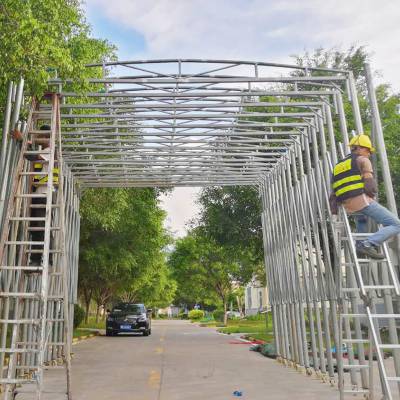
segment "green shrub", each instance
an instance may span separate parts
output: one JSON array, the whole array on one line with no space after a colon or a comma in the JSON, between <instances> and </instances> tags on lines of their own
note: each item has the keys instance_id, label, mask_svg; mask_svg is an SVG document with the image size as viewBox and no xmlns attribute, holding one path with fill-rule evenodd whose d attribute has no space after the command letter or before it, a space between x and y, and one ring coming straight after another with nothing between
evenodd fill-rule
<instances>
[{"instance_id":1,"label":"green shrub","mask_svg":"<svg viewBox=\"0 0 400 400\"><path fill-rule=\"evenodd\" d=\"M258 314L246 316L245 319L251 321L265 321L266 317L265 314L257 313Z\"/></svg>"},{"instance_id":2,"label":"green shrub","mask_svg":"<svg viewBox=\"0 0 400 400\"><path fill-rule=\"evenodd\" d=\"M213 311L213 316L215 321L223 322L224 321L224 317L225 313L224 310L220 309L216 309L218 310Z\"/></svg>"},{"instance_id":3,"label":"green shrub","mask_svg":"<svg viewBox=\"0 0 400 400\"><path fill-rule=\"evenodd\" d=\"M167 319L168 317L168 315L164 313L160 313L162 314L158 314L157 317L159 319Z\"/></svg>"},{"instance_id":4,"label":"green shrub","mask_svg":"<svg viewBox=\"0 0 400 400\"><path fill-rule=\"evenodd\" d=\"M189 311L189 312L188 316L190 320L200 320L204 318L204 314L205 315L203 310L197 310L196 309Z\"/></svg>"},{"instance_id":5,"label":"green shrub","mask_svg":"<svg viewBox=\"0 0 400 400\"><path fill-rule=\"evenodd\" d=\"M74 319L73 324L74 328L78 327L83 321L85 317L85 312L83 308L77 304L75 304L74 307Z\"/></svg>"},{"instance_id":6,"label":"green shrub","mask_svg":"<svg viewBox=\"0 0 400 400\"><path fill-rule=\"evenodd\" d=\"M214 322L214 318L211 316L207 316L205 317L198 322L204 323L213 322Z\"/></svg>"},{"instance_id":7,"label":"green shrub","mask_svg":"<svg viewBox=\"0 0 400 400\"><path fill-rule=\"evenodd\" d=\"M179 319L188 319L188 313L187 313L183 311L179 313L178 316Z\"/></svg>"}]
</instances>

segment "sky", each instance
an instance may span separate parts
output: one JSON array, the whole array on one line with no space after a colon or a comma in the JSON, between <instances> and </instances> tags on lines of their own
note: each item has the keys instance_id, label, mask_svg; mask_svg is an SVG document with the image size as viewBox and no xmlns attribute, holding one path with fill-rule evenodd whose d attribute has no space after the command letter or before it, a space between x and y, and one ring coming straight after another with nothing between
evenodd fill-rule
<instances>
[{"instance_id":1,"label":"sky","mask_svg":"<svg viewBox=\"0 0 400 400\"><path fill-rule=\"evenodd\" d=\"M118 46L118 56L120 60L175 58L233 59L271 62L294 63L290 56L321 47L328 49L334 47L346 49L353 45L364 45L372 55L371 66L381 74L377 81L390 83L395 91L400 90L400 75L398 71L400 63L400 0L394 0L221 0L86 0L85 6L88 22L92 25L93 36L106 39ZM185 234L185 223L199 211L194 201L198 189L188 188L178 188L162 200L163 207L168 211L167 225L178 237Z\"/></svg>"}]
</instances>

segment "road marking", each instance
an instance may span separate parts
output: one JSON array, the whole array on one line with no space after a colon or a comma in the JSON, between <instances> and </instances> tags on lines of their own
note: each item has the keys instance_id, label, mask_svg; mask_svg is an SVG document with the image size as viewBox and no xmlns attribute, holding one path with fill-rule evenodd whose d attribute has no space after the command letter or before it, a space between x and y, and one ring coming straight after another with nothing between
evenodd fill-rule
<instances>
[{"instance_id":1,"label":"road marking","mask_svg":"<svg viewBox=\"0 0 400 400\"><path fill-rule=\"evenodd\" d=\"M158 387L160 383L161 376L159 371L155 370L151 370L149 376L147 384L152 388L158 388Z\"/></svg>"},{"instance_id":2,"label":"road marking","mask_svg":"<svg viewBox=\"0 0 400 400\"><path fill-rule=\"evenodd\" d=\"M162 347L157 347L156 350L157 355L158 354L162 354L164 352L164 348Z\"/></svg>"}]
</instances>

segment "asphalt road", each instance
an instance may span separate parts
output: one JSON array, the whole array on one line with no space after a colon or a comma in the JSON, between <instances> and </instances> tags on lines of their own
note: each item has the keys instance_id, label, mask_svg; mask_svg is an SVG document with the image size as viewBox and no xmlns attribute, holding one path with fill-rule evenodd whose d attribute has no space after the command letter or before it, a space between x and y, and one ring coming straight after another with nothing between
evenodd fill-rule
<instances>
[{"instance_id":1,"label":"asphalt road","mask_svg":"<svg viewBox=\"0 0 400 400\"><path fill-rule=\"evenodd\" d=\"M200 400L211 399L219 400L234 399L233 392L237 390L243 393L241 398L255 400L267 399L271 400L286 399L329 400L338 399L338 391L314 378L307 377L249 350L249 345L237 344L231 336L217 334L213 328L202 328L185 321L153 321L152 335L148 337L136 336L98 337L80 343L74 346L73 372L73 390L74 400Z\"/></svg>"}]
</instances>

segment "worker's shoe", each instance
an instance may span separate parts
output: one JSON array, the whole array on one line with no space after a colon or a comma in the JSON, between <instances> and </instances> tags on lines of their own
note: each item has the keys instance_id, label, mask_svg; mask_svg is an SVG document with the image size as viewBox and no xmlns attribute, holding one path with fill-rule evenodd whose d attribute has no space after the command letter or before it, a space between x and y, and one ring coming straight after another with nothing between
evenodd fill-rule
<instances>
[{"instance_id":1,"label":"worker's shoe","mask_svg":"<svg viewBox=\"0 0 400 400\"><path fill-rule=\"evenodd\" d=\"M366 256L373 259L384 259L385 257L384 255L379 253L378 248L378 247L368 242L364 241L365 242L357 242L356 245L357 255L360 256Z\"/></svg>"},{"instance_id":2,"label":"worker's shoe","mask_svg":"<svg viewBox=\"0 0 400 400\"><path fill-rule=\"evenodd\" d=\"M42 266L42 264L40 260L31 260L30 264L29 262L29 267L37 267L37 269L33 269L33 268L28 270L24 270L24 273L27 275L36 274L40 272L41 272Z\"/></svg>"}]
</instances>

